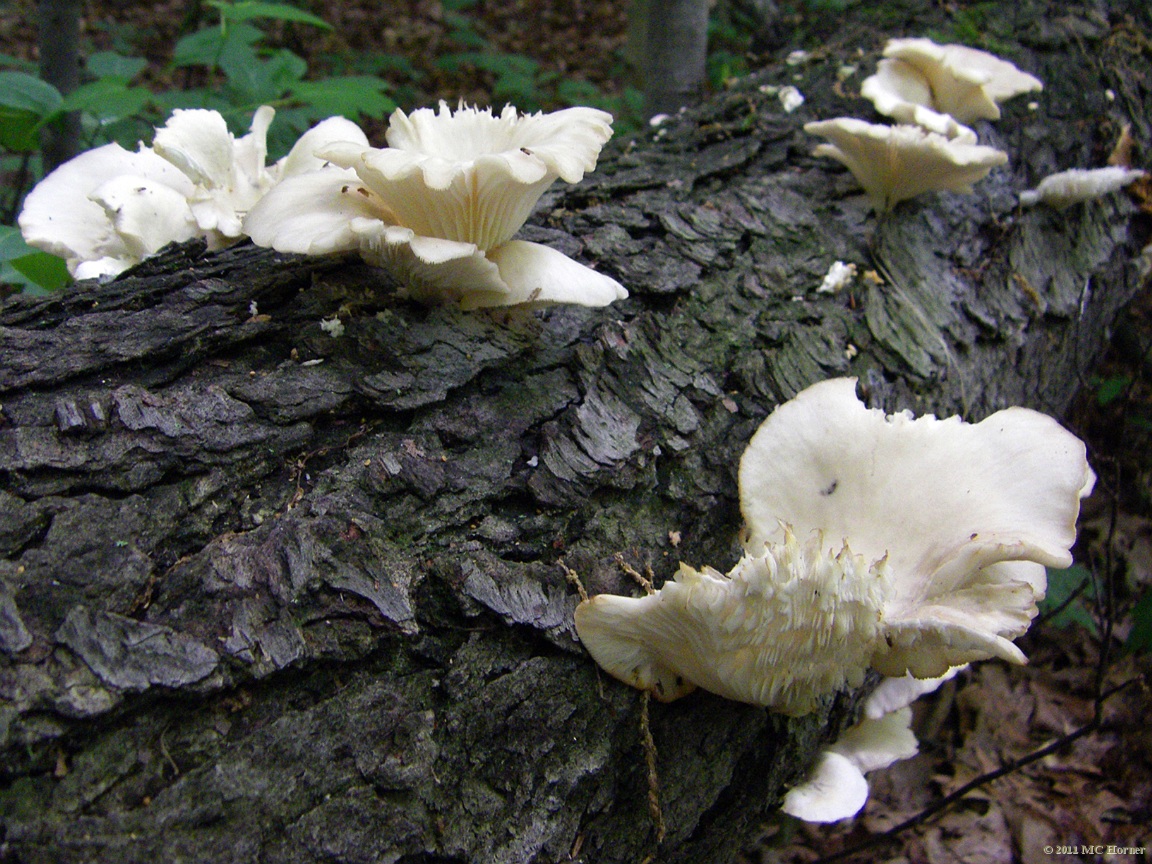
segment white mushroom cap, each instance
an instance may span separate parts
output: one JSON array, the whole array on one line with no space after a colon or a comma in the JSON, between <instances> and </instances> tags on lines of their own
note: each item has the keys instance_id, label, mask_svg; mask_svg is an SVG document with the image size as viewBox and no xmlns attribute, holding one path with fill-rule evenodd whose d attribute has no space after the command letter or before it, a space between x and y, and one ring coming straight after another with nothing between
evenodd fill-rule
<instances>
[{"instance_id":1,"label":"white mushroom cap","mask_svg":"<svg viewBox=\"0 0 1152 864\"><path fill-rule=\"evenodd\" d=\"M1046 176L1035 189L1020 193L1021 206L1032 206L1039 203L1044 203L1056 209L1064 209L1077 203L1117 191L1143 177L1146 172L1121 166L1110 166L1094 169L1071 169Z\"/></svg>"},{"instance_id":2,"label":"white mushroom cap","mask_svg":"<svg viewBox=\"0 0 1152 864\"><path fill-rule=\"evenodd\" d=\"M398 277L410 297L428 303L454 303L466 309L526 303L572 303L598 307L628 296L620 283L539 244L510 240L523 224L542 193L559 177L573 183L594 167L600 149L611 134L611 115L591 108L574 108L549 114L520 116L510 105L496 118L491 111L463 107L453 113L441 102L440 111L394 112L388 132L389 149L373 149L364 141L345 140L315 149L316 158L329 163L322 170L286 178L250 212L244 226L255 242L281 251L316 254L357 249L368 262L388 269Z\"/></svg>"},{"instance_id":3,"label":"white mushroom cap","mask_svg":"<svg viewBox=\"0 0 1152 864\"><path fill-rule=\"evenodd\" d=\"M775 410L754 435L742 459L739 472L741 506L750 535L746 545L750 555L782 538L781 523L788 523L800 538L820 534L834 547L843 542L868 560L886 559L893 578L883 611L884 643L873 658L873 666L888 676L939 677L950 667L994 655L1019 664L1025 657L1010 640L1026 631L1043 594L1043 567L1069 567L1080 498L1089 492L1095 478L1086 461L1084 445L1051 418L1028 409L1008 408L972 425L956 417L941 420L869 409L856 398L854 378L841 378L815 384Z\"/></svg>"},{"instance_id":4,"label":"white mushroom cap","mask_svg":"<svg viewBox=\"0 0 1152 864\"><path fill-rule=\"evenodd\" d=\"M64 258L71 273L86 278L119 273L139 260L129 249L125 239L118 234L102 205L90 197L96 190L118 177L131 178L154 191L159 184L171 190L181 198L178 215L166 214L165 223L171 216L178 224L189 211L186 199L193 191L193 184L183 173L147 148L133 153L113 143L80 154L50 173L26 197L18 222L25 240L30 245ZM86 261L89 265L81 276L79 269Z\"/></svg>"},{"instance_id":5,"label":"white mushroom cap","mask_svg":"<svg viewBox=\"0 0 1152 864\"><path fill-rule=\"evenodd\" d=\"M879 113L892 117L901 123L914 125L964 143L977 144L976 133L960 123L951 115L935 110L931 87L926 77L915 66L893 57L879 61L877 72L865 79L861 85L861 95L871 101Z\"/></svg>"},{"instance_id":6,"label":"white mushroom cap","mask_svg":"<svg viewBox=\"0 0 1152 864\"><path fill-rule=\"evenodd\" d=\"M558 178L576 183L595 166L599 151L611 135L611 114L592 108L571 108L549 114L519 115L510 105L496 118L490 110L462 107L453 113L442 101L439 112L420 108L410 116L397 109L389 121L388 149L336 146L317 154L337 165L355 170L365 184L379 195L401 224L419 235L474 244L484 251L508 241L525 222L542 193Z\"/></svg>"},{"instance_id":7,"label":"white mushroom cap","mask_svg":"<svg viewBox=\"0 0 1152 864\"><path fill-rule=\"evenodd\" d=\"M276 178L266 167L266 135L276 111L268 106L263 106L255 112L249 134L237 139L230 133L223 117L216 111L201 109L175 110L163 128L157 130L152 147L154 151L177 167L193 181L195 187L188 200L200 228L211 242L217 234L216 246L238 238L243 235L242 220L247 211L276 183Z\"/></svg>"},{"instance_id":8,"label":"white mushroom cap","mask_svg":"<svg viewBox=\"0 0 1152 864\"><path fill-rule=\"evenodd\" d=\"M899 59L913 66L925 76L931 89L932 99L928 106L952 116L961 124L969 124L980 118L994 120L1000 117L999 103L1022 93L1041 90L1043 85L1037 78L1020 70L1012 64L986 52L960 45L939 45L931 40L922 38L890 39L884 50L884 57Z\"/></svg>"},{"instance_id":9,"label":"white mushroom cap","mask_svg":"<svg viewBox=\"0 0 1152 864\"><path fill-rule=\"evenodd\" d=\"M791 789L785 797L782 810L792 816L811 822L832 822L853 817L862 809L867 800L868 788L864 774L885 768L897 761L915 756L918 751L918 743L910 728L911 708L904 707L877 719L864 719L850 728L830 747L822 751L805 781Z\"/></svg>"},{"instance_id":10,"label":"white mushroom cap","mask_svg":"<svg viewBox=\"0 0 1152 864\"><path fill-rule=\"evenodd\" d=\"M792 788L786 795L781 808L785 813L808 822L828 823L854 817L864 806L868 797L868 785L863 773L846 757L825 748L818 756L804 782Z\"/></svg>"},{"instance_id":11,"label":"white mushroom cap","mask_svg":"<svg viewBox=\"0 0 1152 864\"><path fill-rule=\"evenodd\" d=\"M684 695L697 686L730 699L768 707L785 714L800 715L813 710L821 698L844 686L859 686L880 634L879 612L889 579L883 563L871 567L847 548L825 553L823 539L815 535L802 545L785 529L783 542L763 549L761 556L744 556L727 576L707 567L699 571L685 565L659 591L639 599L602 594L580 604L575 616L578 635L597 663L615 677L666 702Z\"/></svg>"},{"instance_id":12,"label":"white mushroom cap","mask_svg":"<svg viewBox=\"0 0 1152 864\"><path fill-rule=\"evenodd\" d=\"M885 677L865 701L864 710L866 718L876 720L910 705L921 696L936 690L945 682L953 678L969 664L950 667L946 673L940 676L922 679L906 675L902 677Z\"/></svg>"},{"instance_id":13,"label":"white mushroom cap","mask_svg":"<svg viewBox=\"0 0 1152 864\"><path fill-rule=\"evenodd\" d=\"M879 125L852 118L838 118L831 120L807 123L804 128L806 132L826 138L832 143L816 146L814 154L834 158L846 165L865 190L878 212L889 209L898 202L929 191L971 192L971 184L986 176L992 168L1007 162L1007 155L1002 151L973 143L964 136L953 139L910 125Z\"/></svg>"}]
</instances>

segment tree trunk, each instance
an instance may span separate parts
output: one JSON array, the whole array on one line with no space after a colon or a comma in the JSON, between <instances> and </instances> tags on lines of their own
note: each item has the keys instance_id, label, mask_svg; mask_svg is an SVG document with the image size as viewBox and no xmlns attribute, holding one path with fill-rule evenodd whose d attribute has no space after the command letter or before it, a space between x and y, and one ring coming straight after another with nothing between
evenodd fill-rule
<instances>
[{"instance_id":1,"label":"tree trunk","mask_svg":"<svg viewBox=\"0 0 1152 864\"><path fill-rule=\"evenodd\" d=\"M629 56L642 73L646 115L673 114L683 107L697 104L703 92L706 77L709 1L705 0L631 0L629 11Z\"/></svg>"},{"instance_id":2,"label":"tree trunk","mask_svg":"<svg viewBox=\"0 0 1152 864\"><path fill-rule=\"evenodd\" d=\"M738 558L735 468L748 438L775 404L827 376L857 375L870 405L979 417L1014 403L1061 415L1102 347L1110 323L1139 286L1136 261L1146 225L1123 193L1063 211L1017 209L1014 195L1054 169L1098 164L1122 122L1149 141L1146 61L1117 12L1110 25L1091 8L1022 2L1004 12L1028 43L1013 59L1048 84L1035 112L1019 98L980 136L1007 148L1012 160L966 196L941 193L904 203L879 221L838 164L811 156L803 121L847 113L868 116L866 103L835 96L838 67L866 43L869 71L886 34L867 30L828 39L828 60L770 70L671 122L611 148L584 184L551 193L524 237L552 244L619 278L632 297L605 309L499 310L472 314L402 303L381 274L349 259L299 259L244 246L207 256L192 244L168 251L113 282L0 305L0 765L3 862L547 862L729 862L829 737L851 720L858 694L841 694L812 715L791 720L700 692L650 711L667 838L658 846L647 810L647 772L638 729L641 695L599 673L573 635L574 595L558 562L574 567L591 592L632 590L614 555L668 578L680 561L726 569ZM835 296L814 291L835 259L881 274ZM761 85L792 82L809 98L801 111L786 115ZM347 330L335 339L318 325L336 314Z\"/></svg>"},{"instance_id":3,"label":"tree trunk","mask_svg":"<svg viewBox=\"0 0 1152 864\"><path fill-rule=\"evenodd\" d=\"M38 42L41 78L65 95L76 89L80 82L79 26L81 7L79 0L40 0L38 8ZM80 135L80 116L78 112L64 113L58 122L46 126L43 131L43 168L45 174L77 155Z\"/></svg>"}]
</instances>

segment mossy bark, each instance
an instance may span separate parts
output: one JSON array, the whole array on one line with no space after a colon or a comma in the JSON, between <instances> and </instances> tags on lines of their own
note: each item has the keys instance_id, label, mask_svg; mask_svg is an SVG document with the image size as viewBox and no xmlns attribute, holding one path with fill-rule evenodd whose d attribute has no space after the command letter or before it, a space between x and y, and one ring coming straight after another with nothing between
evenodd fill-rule
<instances>
[{"instance_id":1,"label":"mossy bark","mask_svg":"<svg viewBox=\"0 0 1152 864\"><path fill-rule=\"evenodd\" d=\"M2 851L4 861L503 862L730 861L825 740L851 719L855 694L842 694L798 721L700 693L651 710L667 839L657 847L647 809L647 774L638 729L640 695L599 673L575 639L563 558L592 592L634 590L613 560L617 553L667 579L679 560L726 569L738 557L735 467L749 436L774 405L817 379L854 374L871 405L979 417L1013 403L1062 414L1102 346L1110 323L1137 288L1142 216L1124 194L1058 213L1016 210L1014 194L1053 169L1093 164L1122 122L1148 141L1147 54L1125 42L1122 21L1075 9L1051 24L1041 3L1012 58L1048 82L1038 110L1010 102L1003 119L978 131L1012 155L972 196L928 195L877 220L838 165L811 156L804 120L866 111L866 104L833 96L837 73L867 29L803 67L774 68L662 126L613 145L583 185L553 192L523 235L558 247L621 279L632 297L607 308L458 312L399 301L387 278L351 259L302 260L244 246L210 256L191 245L167 252L114 282L0 305L0 712ZM835 296L814 291L835 259L879 275ZM760 85L797 82L809 102L791 116ZM346 333L333 339L318 325L336 314ZM874 33L863 67L869 68L884 40Z\"/></svg>"}]
</instances>

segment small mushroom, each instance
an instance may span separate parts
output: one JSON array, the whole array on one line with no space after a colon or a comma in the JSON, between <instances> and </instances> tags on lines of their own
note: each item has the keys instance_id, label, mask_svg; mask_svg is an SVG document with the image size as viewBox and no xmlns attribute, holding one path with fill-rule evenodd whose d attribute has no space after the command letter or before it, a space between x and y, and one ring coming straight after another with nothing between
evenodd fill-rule
<instances>
[{"instance_id":1,"label":"small mushroom","mask_svg":"<svg viewBox=\"0 0 1152 864\"><path fill-rule=\"evenodd\" d=\"M971 185L986 176L992 168L1007 163L1007 156L1004 152L978 144L963 134L953 139L915 126L871 124L859 119L842 117L831 120L807 123L804 127L806 132L826 138L830 143L817 146L813 154L834 158L847 166L868 195L876 211L886 211L900 201L931 191L972 192Z\"/></svg>"},{"instance_id":2,"label":"small mushroom","mask_svg":"<svg viewBox=\"0 0 1152 864\"><path fill-rule=\"evenodd\" d=\"M283 251L315 253L358 250L370 263L392 269L412 297L426 302L457 303L466 308L533 302L567 302L599 306L628 295L617 282L540 245L512 240L545 190L557 179L575 183L594 168L600 150L611 134L611 115L592 108L571 108L549 114L520 115L509 105L496 117L491 111L462 106L453 113L442 101L439 110L395 111L386 134L389 147L379 150L358 144L338 144L317 152L332 167L285 181L249 214L246 227L255 242ZM318 196L314 207L306 203L313 193Z\"/></svg>"},{"instance_id":3,"label":"small mushroom","mask_svg":"<svg viewBox=\"0 0 1152 864\"><path fill-rule=\"evenodd\" d=\"M865 806L869 790L865 774L888 767L895 762L915 756L918 751L918 742L910 728L912 713L910 707L902 707L874 719L867 717L851 727L832 745L821 752L804 782L792 788L786 795L781 808L785 813L808 822L826 823L852 818Z\"/></svg>"},{"instance_id":4,"label":"small mushroom","mask_svg":"<svg viewBox=\"0 0 1152 864\"><path fill-rule=\"evenodd\" d=\"M1065 209L1075 204L1117 191L1145 176L1145 171L1119 166L1109 166L1095 169L1071 169L1046 176L1035 189L1020 193L1020 205L1027 207L1042 203L1057 209Z\"/></svg>"},{"instance_id":5,"label":"small mushroom","mask_svg":"<svg viewBox=\"0 0 1152 864\"><path fill-rule=\"evenodd\" d=\"M786 523L798 537L823 536L830 550L845 544L868 561L884 560L893 577L882 605L882 636L871 665L886 676L942 676L949 667L994 656L1021 664L1025 655L1010 641L1027 630L1046 585L1045 567L1069 567L1080 500L1089 493L1096 478L1086 462L1084 444L1048 416L1023 408L1007 408L973 425L954 417L941 420L869 409L857 399L853 377L817 383L776 409L753 436L739 466L740 502L749 533L745 548L751 556L782 541Z\"/></svg>"},{"instance_id":6,"label":"small mushroom","mask_svg":"<svg viewBox=\"0 0 1152 864\"><path fill-rule=\"evenodd\" d=\"M1000 117L999 103L1022 93L1042 90L1042 81L989 53L961 45L940 45L926 38L890 39L883 52L885 57L899 60L913 67L924 77L931 91L931 101L918 104L949 115L962 124L969 124L979 119L995 120Z\"/></svg>"}]
</instances>

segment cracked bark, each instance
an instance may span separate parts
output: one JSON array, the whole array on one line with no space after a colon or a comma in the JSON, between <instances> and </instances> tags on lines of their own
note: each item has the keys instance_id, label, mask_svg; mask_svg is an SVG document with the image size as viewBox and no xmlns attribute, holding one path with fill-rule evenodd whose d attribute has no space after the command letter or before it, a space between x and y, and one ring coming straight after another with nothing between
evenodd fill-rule
<instances>
[{"instance_id":1,"label":"cracked bark","mask_svg":"<svg viewBox=\"0 0 1152 864\"><path fill-rule=\"evenodd\" d=\"M803 68L806 111L786 116L758 84L791 83L795 68L773 69L659 129L611 147L585 184L550 194L524 237L552 244L620 278L633 296L609 308L464 313L403 303L379 274L350 259L303 260L242 246L211 256L191 245L171 250L114 282L0 305L0 714L3 861L500 862L595 861L729 862L828 737L851 718L855 694L842 694L811 716L791 721L702 693L651 710L668 838L656 849L647 810L638 693L599 675L572 635L573 595L557 562L563 557L593 592L634 590L612 561L615 552L667 579L679 560L725 568L737 559L736 464L747 440L771 407L817 379L854 374L872 405L980 417L1012 403L1062 414L1139 279L1135 261L1147 226L1122 194L1062 213L1015 210L1013 194L1054 169L1091 163L1122 120L1147 142L1150 88L1122 32L1081 11L1053 25L1026 3L1020 62L1048 82L1038 112L1015 103L980 136L1007 148L1012 160L969 196L926 196L877 221L838 165L810 157L803 121L865 109L831 95L841 51ZM813 291L834 259L881 271L886 282L832 297ZM338 313L347 328L338 340L320 331L319 319Z\"/></svg>"}]
</instances>

